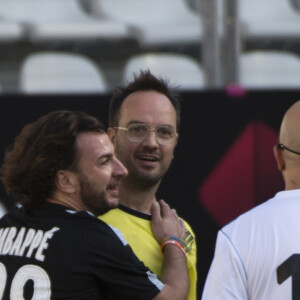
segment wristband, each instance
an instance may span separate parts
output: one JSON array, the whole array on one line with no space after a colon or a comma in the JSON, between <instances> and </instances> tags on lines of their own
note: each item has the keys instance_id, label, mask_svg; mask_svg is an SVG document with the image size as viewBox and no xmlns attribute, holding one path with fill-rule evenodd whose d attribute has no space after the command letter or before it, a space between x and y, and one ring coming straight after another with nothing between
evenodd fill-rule
<instances>
[{"instance_id":1,"label":"wristband","mask_svg":"<svg viewBox=\"0 0 300 300\"><path fill-rule=\"evenodd\" d=\"M185 241L177 237L173 236L169 236L167 239L171 240L175 240L179 242L185 250L186 252L186 245Z\"/></svg>"},{"instance_id":2,"label":"wristband","mask_svg":"<svg viewBox=\"0 0 300 300\"><path fill-rule=\"evenodd\" d=\"M161 246L162 252L164 252L164 250L165 246L171 244L169 245L174 245L178 247L184 255L186 259L187 257L186 252L183 247L177 240L172 239L168 239L164 241Z\"/></svg>"},{"instance_id":3,"label":"wristband","mask_svg":"<svg viewBox=\"0 0 300 300\"><path fill-rule=\"evenodd\" d=\"M186 252L188 252L187 250L187 246L184 240L181 239L177 237L173 236L171 236L167 237L164 241L170 240L174 240L178 242L179 242Z\"/></svg>"}]
</instances>

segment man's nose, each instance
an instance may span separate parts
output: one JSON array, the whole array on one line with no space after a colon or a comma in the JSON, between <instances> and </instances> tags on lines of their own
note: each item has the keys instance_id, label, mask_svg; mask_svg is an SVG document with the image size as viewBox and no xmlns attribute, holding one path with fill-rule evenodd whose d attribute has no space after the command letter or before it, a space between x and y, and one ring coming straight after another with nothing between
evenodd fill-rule
<instances>
[{"instance_id":1,"label":"man's nose","mask_svg":"<svg viewBox=\"0 0 300 300\"><path fill-rule=\"evenodd\" d=\"M145 146L157 147L158 145L155 129L150 129L142 144Z\"/></svg>"},{"instance_id":2,"label":"man's nose","mask_svg":"<svg viewBox=\"0 0 300 300\"><path fill-rule=\"evenodd\" d=\"M116 158L115 161L114 175L119 177L123 177L127 176L128 172L126 168L121 162L120 160Z\"/></svg>"}]
</instances>

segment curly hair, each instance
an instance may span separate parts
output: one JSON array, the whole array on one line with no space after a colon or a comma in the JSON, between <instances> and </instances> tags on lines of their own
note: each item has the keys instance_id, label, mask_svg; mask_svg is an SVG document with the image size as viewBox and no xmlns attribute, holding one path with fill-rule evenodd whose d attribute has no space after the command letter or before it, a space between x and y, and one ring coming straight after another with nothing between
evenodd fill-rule
<instances>
[{"instance_id":1,"label":"curly hair","mask_svg":"<svg viewBox=\"0 0 300 300\"><path fill-rule=\"evenodd\" d=\"M55 111L43 116L36 121L25 126L16 138L13 146L8 148L5 154L3 164L0 170L0 176L8 194L13 196L17 202L26 208L37 205L43 202L52 195L55 190L55 178L57 170L76 170L78 159L75 143L78 135L85 132L90 132L105 133L105 128L101 121L91 116L79 111L69 111L62 110Z\"/></svg>"},{"instance_id":2,"label":"curly hair","mask_svg":"<svg viewBox=\"0 0 300 300\"><path fill-rule=\"evenodd\" d=\"M123 87L116 87L110 102L109 111L109 127L115 127L119 125L120 113L122 104L126 98L126 97L135 92L140 91L144 91L153 90L163 94L168 98L174 107L176 112L176 116L177 130L180 125L180 113L181 109L180 100L181 100L179 96L174 89L169 86L167 81L161 78L156 77L148 70L146 71L140 71L139 75L133 74L134 78L127 86Z\"/></svg>"}]
</instances>

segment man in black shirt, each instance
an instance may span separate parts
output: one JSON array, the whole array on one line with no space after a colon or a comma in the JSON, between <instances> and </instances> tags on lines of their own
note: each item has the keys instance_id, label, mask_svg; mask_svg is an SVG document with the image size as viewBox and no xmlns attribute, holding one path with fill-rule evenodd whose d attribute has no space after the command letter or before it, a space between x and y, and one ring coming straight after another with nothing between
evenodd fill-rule
<instances>
[{"instance_id":1,"label":"man in black shirt","mask_svg":"<svg viewBox=\"0 0 300 300\"><path fill-rule=\"evenodd\" d=\"M136 257L120 231L106 224L95 217L118 205L118 186L121 178L127 175L127 170L115 156L113 146L109 139L101 122L94 118L81 112L57 111L43 116L35 122L26 126L16 139L13 148L7 151L1 170L1 179L8 193L14 197L19 205L0 219L0 299L144 299L186 299L189 284L184 249L179 242L174 241L174 235L179 241L184 238L185 230L184 225L166 203L161 202L152 206L152 227L154 235L164 251L164 271L160 279L148 269Z\"/></svg>"}]
</instances>

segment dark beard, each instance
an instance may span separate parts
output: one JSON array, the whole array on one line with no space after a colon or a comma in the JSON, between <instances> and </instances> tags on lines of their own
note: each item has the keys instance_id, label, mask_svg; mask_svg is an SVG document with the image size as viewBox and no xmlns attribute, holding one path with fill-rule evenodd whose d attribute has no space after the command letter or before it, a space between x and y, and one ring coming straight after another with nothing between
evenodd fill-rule
<instances>
[{"instance_id":1,"label":"dark beard","mask_svg":"<svg viewBox=\"0 0 300 300\"><path fill-rule=\"evenodd\" d=\"M87 179L83 174L79 174L80 192L80 196L83 203L88 209L90 212L97 216L101 215L105 213L113 208L117 207L116 206L108 202L106 198L105 191L100 192L95 189L93 185Z\"/></svg>"}]
</instances>

